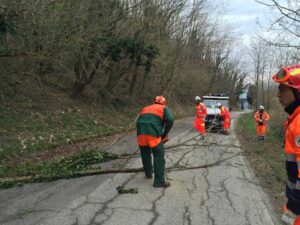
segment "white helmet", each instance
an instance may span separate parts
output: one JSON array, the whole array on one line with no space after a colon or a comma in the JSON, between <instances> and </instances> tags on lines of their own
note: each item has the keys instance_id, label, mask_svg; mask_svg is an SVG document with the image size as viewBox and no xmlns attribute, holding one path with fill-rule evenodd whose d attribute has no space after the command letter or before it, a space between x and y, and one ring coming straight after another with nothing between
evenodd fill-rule
<instances>
[{"instance_id":1,"label":"white helmet","mask_svg":"<svg viewBox=\"0 0 300 225\"><path fill-rule=\"evenodd\" d=\"M259 108L259 110L264 110L264 106L262 105L260 105Z\"/></svg>"},{"instance_id":2,"label":"white helmet","mask_svg":"<svg viewBox=\"0 0 300 225\"><path fill-rule=\"evenodd\" d=\"M201 101L201 97L197 96L195 98L196 103L197 101Z\"/></svg>"},{"instance_id":3,"label":"white helmet","mask_svg":"<svg viewBox=\"0 0 300 225\"><path fill-rule=\"evenodd\" d=\"M221 107L222 105L222 104L218 102L217 105L217 107Z\"/></svg>"}]
</instances>

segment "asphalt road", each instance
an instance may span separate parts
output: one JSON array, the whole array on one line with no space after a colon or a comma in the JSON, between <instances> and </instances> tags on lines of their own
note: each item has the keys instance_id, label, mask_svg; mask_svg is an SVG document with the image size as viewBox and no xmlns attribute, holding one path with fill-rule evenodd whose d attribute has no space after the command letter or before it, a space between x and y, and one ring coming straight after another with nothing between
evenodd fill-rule
<instances>
[{"instance_id":1,"label":"asphalt road","mask_svg":"<svg viewBox=\"0 0 300 225\"><path fill-rule=\"evenodd\" d=\"M166 151L167 167L174 168L166 174L171 183L171 188L152 188L152 180L146 179L143 173L126 173L90 176L74 179L64 179L49 183L28 184L22 187L5 190L0 190L0 225L94 225L98 224L109 225L200 225L268 225L279 224L275 217L266 194L262 191L247 162L243 156L242 151L233 133L228 136L211 132L205 141L200 141L196 132L192 131L192 118L176 122L170 134L170 141L165 145L169 147ZM115 153L134 152L137 148L134 134L122 138L109 149ZM125 168L141 168L141 161L139 157L133 157L126 160ZM138 194L118 194L116 187L121 185L127 188L138 188ZM120 161L106 166L120 166ZM233 122L237 114L233 112ZM200 167L192 169L185 168Z\"/></svg>"}]
</instances>

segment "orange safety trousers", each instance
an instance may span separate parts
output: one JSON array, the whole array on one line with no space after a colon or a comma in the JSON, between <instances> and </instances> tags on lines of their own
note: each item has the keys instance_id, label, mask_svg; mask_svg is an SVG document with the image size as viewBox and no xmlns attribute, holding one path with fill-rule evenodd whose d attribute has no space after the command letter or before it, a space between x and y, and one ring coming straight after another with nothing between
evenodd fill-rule
<instances>
[{"instance_id":1,"label":"orange safety trousers","mask_svg":"<svg viewBox=\"0 0 300 225\"><path fill-rule=\"evenodd\" d=\"M230 118L225 118L223 123L223 127L224 131L225 129L229 129L230 127Z\"/></svg>"},{"instance_id":2,"label":"orange safety trousers","mask_svg":"<svg viewBox=\"0 0 300 225\"><path fill-rule=\"evenodd\" d=\"M264 125L259 126L261 125L256 125L256 130L257 136L261 136L266 134L266 127L268 126Z\"/></svg>"},{"instance_id":3,"label":"orange safety trousers","mask_svg":"<svg viewBox=\"0 0 300 225\"><path fill-rule=\"evenodd\" d=\"M222 116L223 122L223 129L225 130L229 130L230 126L230 114L229 110L225 107L221 107L220 110L220 115Z\"/></svg>"},{"instance_id":4,"label":"orange safety trousers","mask_svg":"<svg viewBox=\"0 0 300 225\"><path fill-rule=\"evenodd\" d=\"M204 118L196 117L194 121L194 128L202 135L206 133Z\"/></svg>"},{"instance_id":5,"label":"orange safety trousers","mask_svg":"<svg viewBox=\"0 0 300 225\"><path fill-rule=\"evenodd\" d=\"M150 148L154 148L155 147L159 144L161 143L161 137L156 137L149 135L142 134L137 137L137 141L138 145L142 147L149 146Z\"/></svg>"}]
</instances>

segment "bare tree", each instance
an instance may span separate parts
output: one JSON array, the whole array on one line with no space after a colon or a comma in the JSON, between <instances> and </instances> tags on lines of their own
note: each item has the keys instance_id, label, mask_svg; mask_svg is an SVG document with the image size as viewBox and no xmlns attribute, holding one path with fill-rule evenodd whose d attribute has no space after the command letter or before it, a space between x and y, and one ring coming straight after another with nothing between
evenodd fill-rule
<instances>
[{"instance_id":1,"label":"bare tree","mask_svg":"<svg viewBox=\"0 0 300 225\"><path fill-rule=\"evenodd\" d=\"M205 94L206 92L228 90L233 94L236 86L242 72L232 60L233 45L230 31L221 24L219 14L225 10L211 0L109 0L105 1L93 0L56 1L50 0L3 0L0 4L0 67L3 74L0 83L0 96L15 96L17 90L26 90L22 87L38 85L43 93L47 93L44 87L50 87L67 94L71 93L72 97L80 97L86 94L111 103L115 103L119 97L133 101L141 97L149 98L156 94L162 94L173 95L184 102L196 94ZM227 84L222 88L221 83Z\"/></svg>"},{"instance_id":2,"label":"bare tree","mask_svg":"<svg viewBox=\"0 0 300 225\"><path fill-rule=\"evenodd\" d=\"M297 40L300 36L299 28L300 24L300 1L288 0L281 1L275 0L254 0L257 2L270 8L271 13L272 11L272 16L269 21L270 23L267 28L267 30L272 32L271 36L265 39L271 44L281 47L286 47L290 48L290 47L299 49L300 46Z\"/></svg>"},{"instance_id":3,"label":"bare tree","mask_svg":"<svg viewBox=\"0 0 300 225\"><path fill-rule=\"evenodd\" d=\"M255 88L255 92L254 107L257 108L258 104L264 104L265 101L263 92L264 90L264 82L266 74L266 71L268 63L268 47L264 41L260 38L256 36L257 37L253 37L251 44L250 51L250 58L253 66L254 78ZM261 86L260 90L259 86Z\"/></svg>"}]
</instances>

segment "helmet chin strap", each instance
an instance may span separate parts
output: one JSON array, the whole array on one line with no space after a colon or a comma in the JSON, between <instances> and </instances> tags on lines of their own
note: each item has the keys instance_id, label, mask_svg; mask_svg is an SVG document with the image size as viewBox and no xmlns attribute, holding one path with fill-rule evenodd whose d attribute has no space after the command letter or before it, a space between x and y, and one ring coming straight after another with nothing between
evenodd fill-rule
<instances>
[{"instance_id":1,"label":"helmet chin strap","mask_svg":"<svg viewBox=\"0 0 300 225\"><path fill-rule=\"evenodd\" d=\"M300 94L297 89L293 88L291 88L295 97L296 100L300 100Z\"/></svg>"},{"instance_id":2,"label":"helmet chin strap","mask_svg":"<svg viewBox=\"0 0 300 225\"><path fill-rule=\"evenodd\" d=\"M300 95L298 91L296 90L298 89L291 88L295 97L295 101L288 106L284 109L285 111L286 112L291 115L295 110L296 108L300 106L300 98L299 94Z\"/></svg>"}]
</instances>

